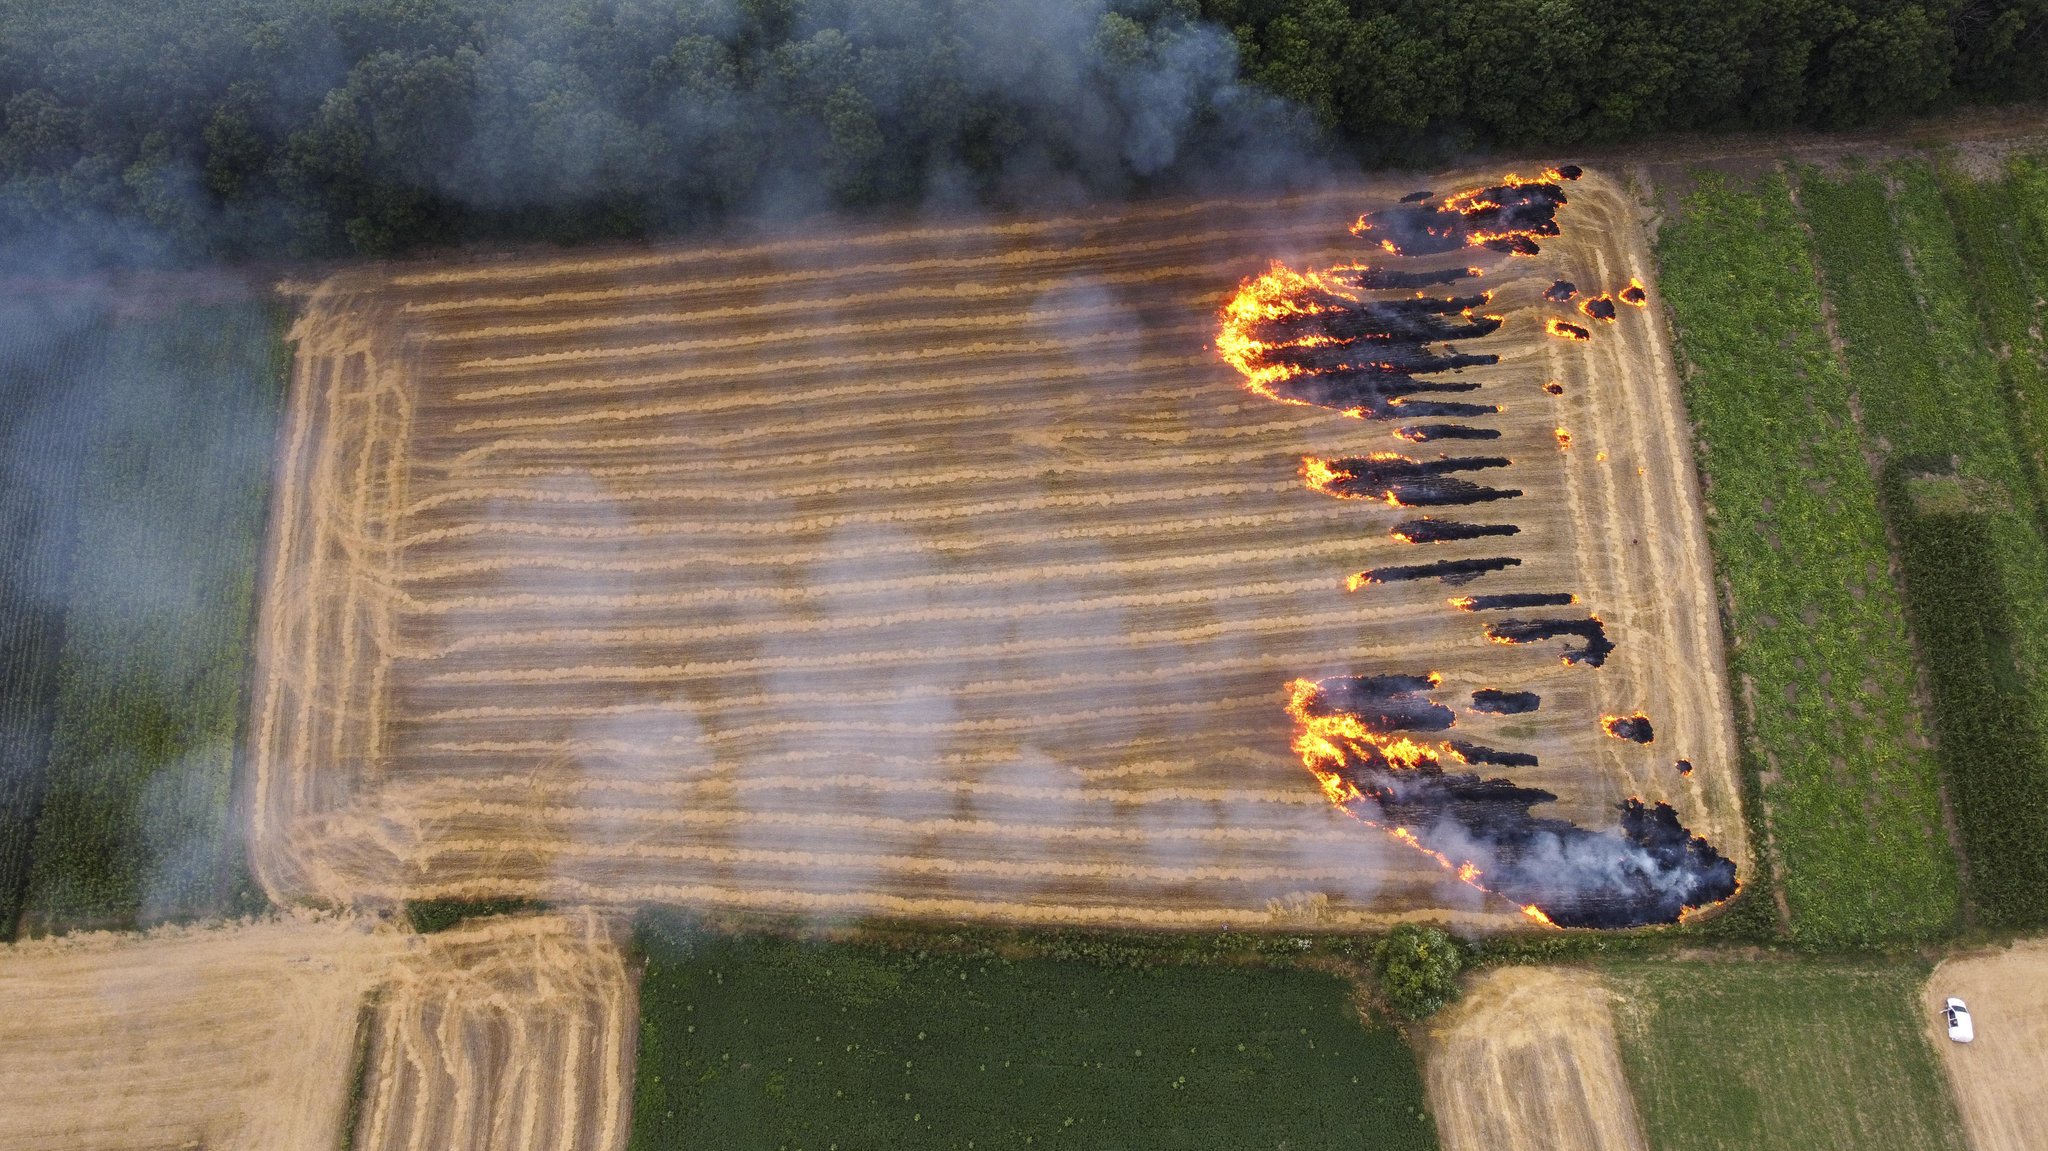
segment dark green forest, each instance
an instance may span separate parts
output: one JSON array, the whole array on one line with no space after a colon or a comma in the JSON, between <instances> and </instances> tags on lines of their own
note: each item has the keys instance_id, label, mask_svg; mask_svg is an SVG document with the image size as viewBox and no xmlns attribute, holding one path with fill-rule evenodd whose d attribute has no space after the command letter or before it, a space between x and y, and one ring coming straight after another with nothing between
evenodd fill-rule
<instances>
[{"instance_id":1,"label":"dark green forest","mask_svg":"<svg viewBox=\"0 0 2048 1151\"><path fill-rule=\"evenodd\" d=\"M738 213L761 217L910 202L956 207L1066 202L1135 192L1297 184L1360 166L1431 165L1484 149L1607 144L1665 131L1866 124L1964 104L2032 99L2048 92L2048 0L1633 0L572 0L543 6L504 0L0 0L0 261L11 271L381 253L482 239L573 240L676 232Z\"/></svg>"}]
</instances>

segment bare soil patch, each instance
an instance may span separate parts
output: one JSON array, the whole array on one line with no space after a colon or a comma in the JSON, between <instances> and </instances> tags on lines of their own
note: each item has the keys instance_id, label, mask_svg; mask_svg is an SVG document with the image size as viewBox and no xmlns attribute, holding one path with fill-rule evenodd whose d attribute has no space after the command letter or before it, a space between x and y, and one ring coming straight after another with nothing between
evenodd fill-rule
<instances>
[{"instance_id":1,"label":"bare soil patch","mask_svg":"<svg viewBox=\"0 0 2048 1151\"><path fill-rule=\"evenodd\" d=\"M1924 994L1929 1041L1940 1053L1973 1151L2022 1151L2048 1146L2048 1107L2043 1107L2042 1085L2048 1082L2048 941L2037 940L2018 943L2004 952L1946 960L1935 969ZM1964 998L1972 1015L1976 1038L1967 1046L1950 1041L1940 1011L1947 996Z\"/></svg>"}]
</instances>

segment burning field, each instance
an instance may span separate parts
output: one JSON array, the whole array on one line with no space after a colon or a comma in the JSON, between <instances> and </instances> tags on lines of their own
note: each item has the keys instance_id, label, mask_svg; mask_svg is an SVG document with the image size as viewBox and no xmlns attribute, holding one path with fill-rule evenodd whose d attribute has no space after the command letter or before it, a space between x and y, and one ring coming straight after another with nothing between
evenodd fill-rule
<instances>
[{"instance_id":1,"label":"burning field","mask_svg":"<svg viewBox=\"0 0 2048 1151\"><path fill-rule=\"evenodd\" d=\"M1084 217L857 231L720 248L341 273L307 298L273 522L251 734L253 855L272 895L351 901L488 896L1156 926L1354 925L1428 913L1477 924L1662 922L1727 896L1746 861L1730 715L1683 415L1632 206L1598 174L1552 175L1398 203L1403 188L1148 206ZM1642 739L1613 737L1601 717L1642 717Z\"/></svg>"}]
</instances>

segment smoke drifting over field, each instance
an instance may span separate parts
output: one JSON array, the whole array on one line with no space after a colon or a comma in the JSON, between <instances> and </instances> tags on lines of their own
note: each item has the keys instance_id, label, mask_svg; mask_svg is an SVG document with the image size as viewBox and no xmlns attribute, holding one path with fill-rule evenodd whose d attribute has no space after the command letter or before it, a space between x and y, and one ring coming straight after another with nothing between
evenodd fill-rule
<instances>
[{"instance_id":1,"label":"smoke drifting over field","mask_svg":"<svg viewBox=\"0 0 2048 1151\"><path fill-rule=\"evenodd\" d=\"M13 270L60 276L84 267L154 265L239 255L377 255L480 238L607 238L672 233L721 222L774 222L877 204L960 210L1077 203L1144 192L1293 187L1328 176L1327 148L1308 113L1239 79L1238 45L1229 30L1200 20L1191 4L1086 0L799 0L786 4L637 2L530 5L481 0L403 6L258 0L231 16L196 19L174 5L141 5L119 14L128 35L108 38L37 12L8 46L30 58L1 79L0 260ZM170 62L138 62L135 43L177 43Z\"/></svg>"}]
</instances>

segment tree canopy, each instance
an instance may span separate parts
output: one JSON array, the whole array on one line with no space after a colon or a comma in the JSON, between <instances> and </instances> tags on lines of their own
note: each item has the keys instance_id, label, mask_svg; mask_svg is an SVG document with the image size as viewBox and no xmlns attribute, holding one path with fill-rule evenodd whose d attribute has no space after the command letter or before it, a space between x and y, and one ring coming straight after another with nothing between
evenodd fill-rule
<instances>
[{"instance_id":1,"label":"tree canopy","mask_svg":"<svg viewBox=\"0 0 2048 1151\"><path fill-rule=\"evenodd\" d=\"M1601 144L1670 129L1856 125L1966 102L2034 98L2048 89L2048 0L1698 0L1661 4L1584 0L570 0L539 6L508 0L0 0L0 259L14 268L388 252L482 238L574 240L676 231L733 214L814 211L879 203L1069 201L1148 189L1286 184L1359 163L1426 163L1469 147Z\"/></svg>"}]
</instances>

